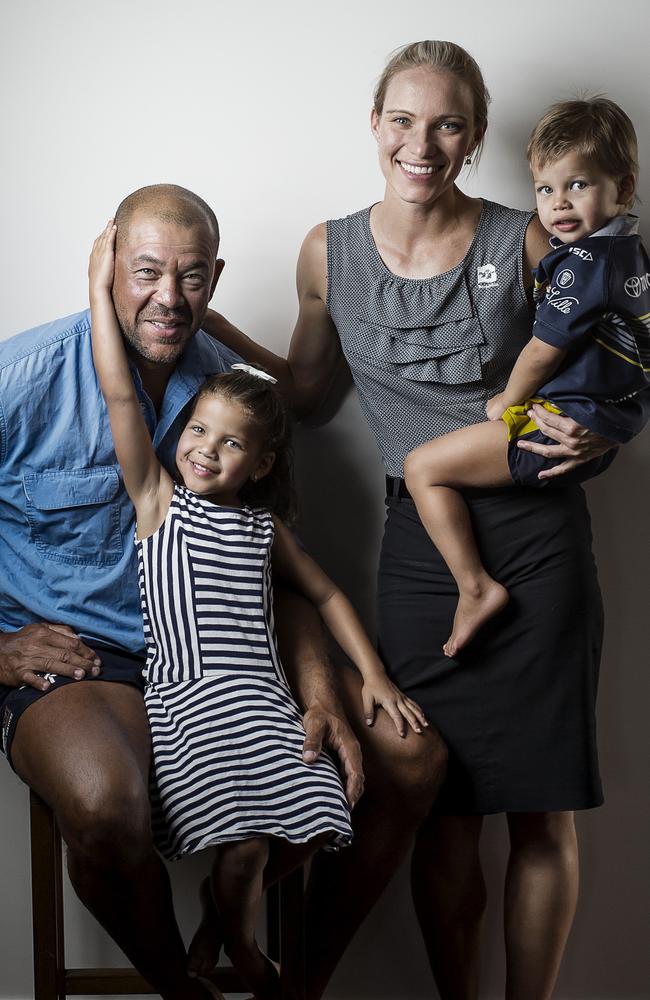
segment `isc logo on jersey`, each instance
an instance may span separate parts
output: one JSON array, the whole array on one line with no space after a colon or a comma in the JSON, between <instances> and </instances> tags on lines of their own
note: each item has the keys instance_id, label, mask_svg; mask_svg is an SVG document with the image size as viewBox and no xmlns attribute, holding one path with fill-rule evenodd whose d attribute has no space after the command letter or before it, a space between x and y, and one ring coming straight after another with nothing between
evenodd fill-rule
<instances>
[{"instance_id":1,"label":"isc logo on jersey","mask_svg":"<svg viewBox=\"0 0 650 1000\"><path fill-rule=\"evenodd\" d=\"M593 261L593 257L592 253L584 249L574 246L568 248L569 252L576 255L581 259L587 261Z\"/></svg>"}]
</instances>

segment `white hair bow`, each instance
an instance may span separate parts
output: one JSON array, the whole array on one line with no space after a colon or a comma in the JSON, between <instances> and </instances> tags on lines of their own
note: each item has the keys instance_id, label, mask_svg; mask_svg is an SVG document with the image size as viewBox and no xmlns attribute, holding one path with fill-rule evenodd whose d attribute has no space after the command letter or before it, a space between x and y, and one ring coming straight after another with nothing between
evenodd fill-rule
<instances>
[{"instance_id":1,"label":"white hair bow","mask_svg":"<svg viewBox=\"0 0 650 1000\"><path fill-rule=\"evenodd\" d=\"M263 370L244 363L237 363L230 366L234 370L241 370L253 376L269 382L273 384L277 383L277 379Z\"/></svg>"}]
</instances>

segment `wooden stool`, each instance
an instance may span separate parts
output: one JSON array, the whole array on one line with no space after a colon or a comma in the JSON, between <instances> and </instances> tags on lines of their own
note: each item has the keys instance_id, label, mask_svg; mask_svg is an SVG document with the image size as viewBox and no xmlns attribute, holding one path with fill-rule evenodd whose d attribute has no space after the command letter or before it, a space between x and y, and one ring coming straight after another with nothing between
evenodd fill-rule
<instances>
[{"instance_id":1,"label":"wooden stool","mask_svg":"<svg viewBox=\"0 0 650 1000\"><path fill-rule=\"evenodd\" d=\"M34 792L30 792L31 859L34 964L34 1000L64 1000L71 996L89 995L94 996L147 994L156 994L155 990L132 968L66 968L64 937L62 844L53 812ZM304 939L303 870L299 869L267 892L267 950L272 959L280 962L282 970L294 969L292 998L304 1000ZM211 977L223 992L248 992L234 969L219 966ZM281 991L283 997L287 996L287 974L281 974Z\"/></svg>"}]
</instances>

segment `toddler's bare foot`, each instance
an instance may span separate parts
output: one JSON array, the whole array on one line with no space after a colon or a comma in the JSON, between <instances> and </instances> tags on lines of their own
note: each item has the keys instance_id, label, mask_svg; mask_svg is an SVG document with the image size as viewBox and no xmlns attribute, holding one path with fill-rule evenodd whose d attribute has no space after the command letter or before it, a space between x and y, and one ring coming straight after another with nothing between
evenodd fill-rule
<instances>
[{"instance_id":1,"label":"toddler's bare foot","mask_svg":"<svg viewBox=\"0 0 650 1000\"><path fill-rule=\"evenodd\" d=\"M202 915L200 923L191 941L188 952L188 962L187 969L190 976L208 975L217 965L223 943L223 935L219 915L213 897L209 878L205 878L201 884L199 892L202 908Z\"/></svg>"},{"instance_id":2,"label":"toddler's bare foot","mask_svg":"<svg viewBox=\"0 0 650 1000\"><path fill-rule=\"evenodd\" d=\"M454 619L451 636L443 647L444 654L449 657L455 656L462 648L468 644L482 626L491 618L504 609L508 602L509 596L507 590L491 577L487 577L473 592L461 591Z\"/></svg>"}]
</instances>

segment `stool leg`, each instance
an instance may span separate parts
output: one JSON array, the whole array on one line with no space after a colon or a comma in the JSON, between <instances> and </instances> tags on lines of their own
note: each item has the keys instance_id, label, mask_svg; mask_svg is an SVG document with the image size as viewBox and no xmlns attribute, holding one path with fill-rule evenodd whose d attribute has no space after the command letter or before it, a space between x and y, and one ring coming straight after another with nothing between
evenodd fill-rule
<instances>
[{"instance_id":1,"label":"stool leg","mask_svg":"<svg viewBox=\"0 0 650 1000\"><path fill-rule=\"evenodd\" d=\"M280 937L279 914L279 887L277 883L270 886L266 891L266 952L271 960L275 962L280 962Z\"/></svg>"},{"instance_id":2,"label":"stool leg","mask_svg":"<svg viewBox=\"0 0 650 1000\"><path fill-rule=\"evenodd\" d=\"M63 923L63 893L61 840L53 814L49 807L31 790L30 799L31 856L34 965L34 1000L65 1000L65 961Z\"/></svg>"},{"instance_id":3,"label":"stool leg","mask_svg":"<svg viewBox=\"0 0 650 1000\"><path fill-rule=\"evenodd\" d=\"M280 905L280 947L281 993L282 1000L305 1000L305 935L304 912L304 872L301 866L282 880L279 887Z\"/></svg>"}]
</instances>

